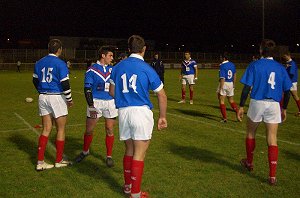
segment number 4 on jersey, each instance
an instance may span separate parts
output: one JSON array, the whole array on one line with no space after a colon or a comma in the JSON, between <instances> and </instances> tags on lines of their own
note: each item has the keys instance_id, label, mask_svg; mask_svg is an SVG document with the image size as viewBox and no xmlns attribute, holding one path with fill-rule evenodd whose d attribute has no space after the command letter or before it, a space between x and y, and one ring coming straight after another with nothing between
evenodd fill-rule
<instances>
[{"instance_id":1,"label":"number 4 on jersey","mask_svg":"<svg viewBox=\"0 0 300 198\"><path fill-rule=\"evenodd\" d=\"M271 89L275 89L275 83L276 85L275 80L275 72L271 72L269 76L268 83L269 84L271 85Z\"/></svg>"},{"instance_id":2,"label":"number 4 on jersey","mask_svg":"<svg viewBox=\"0 0 300 198\"><path fill-rule=\"evenodd\" d=\"M132 88L133 89L135 93L139 93L135 90L137 89L136 85L137 75L135 74L133 74L130 78L128 82L129 86L129 88ZM125 73L121 76L121 77L123 81L123 88L122 92L124 93L128 93L129 92L127 84L127 77Z\"/></svg>"}]
</instances>

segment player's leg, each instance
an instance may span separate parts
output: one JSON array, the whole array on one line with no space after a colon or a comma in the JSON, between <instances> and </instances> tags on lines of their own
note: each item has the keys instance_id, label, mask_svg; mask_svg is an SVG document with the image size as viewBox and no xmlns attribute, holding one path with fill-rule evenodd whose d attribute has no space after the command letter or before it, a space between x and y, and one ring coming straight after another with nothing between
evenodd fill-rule
<instances>
[{"instance_id":1,"label":"player's leg","mask_svg":"<svg viewBox=\"0 0 300 198\"><path fill-rule=\"evenodd\" d=\"M221 95L221 93L219 93L219 106L221 114L222 114L222 118L221 122L227 122L227 118L226 109L225 101L226 95Z\"/></svg>"},{"instance_id":2,"label":"player's leg","mask_svg":"<svg viewBox=\"0 0 300 198\"><path fill-rule=\"evenodd\" d=\"M131 192L131 197L135 198L136 197L140 197L141 195L141 185L143 172L144 166L144 159L148 148L150 143L150 140L135 140L133 141L134 147L134 151L132 163L131 174L132 185Z\"/></svg>"},{"instance_id":3,"label":"player's leg","mask_svg":"<svg viewBox=\"0 0 300 198\"><path fill-rule=\"evenodd\" d=\"M44 161L44 156L46 148L48 142L48 138L51 132L52 128L52 119L51 114L50 114L42 116L42 118L43 130L41 136L40 134L38 145L38 160L36 168L36 170L40 171L54 167L54 166L45 162Z\"/></svg>"},{"instance_id":4,"label":"player's leg","mask_svg":"<svg viewBox=\"0 0 300 198\"><path fill-rule=\"evenodd\" d=\"M193 84L189 84L190 98L190 104L193 104L194 88L194 85Z\"/></svg>"},{"instance_id":5,"label":"player's leg","mask_svg":"<svg viewBox=\"0 0 300 198\"><path fill-rule=\"evenodd\" d=\"M131 192L132 181L131 178L131 172L133 157L134 148L133 141L132 139L127 139L129 140L125 140L125 153L123 159L123 172L125 184L124 183L124 188L123 190L125 194L130 194Z\"/></svg>"},{"instance_id":6,"label":"player's leg","mask_svg":"<svg viewBox=\"0 0 300 198\"><path fill-rule=\"evenodd\" d=\"M255 147L256 144L255 139L256 131L260 123L261 122L253 122L248 116L247 123L246 140L245 139L246 150L246 154L247 158L241 160L241 164L250 171L254 170L253 169L253 159Z\"/></svg>"},{"instance_id":7,"label":"player's leg","mask_svg":"<svg viewBox=\"0 0 300 198\"><path fill-rule=\"evenodd\" d=\"M235 111L236 115L236 118L239 122L238 117L238 107L234 100L233 95L232 96L228 96L228 100L232 109Z\"/></svg>"},{"instance_id":8,"label":"player's leg","mask_svg":"<svg viewBox=\"0 0 300 198\"><path fill-rule=\"evenodd\" d=\"M182 78L182 85L181 92L182 90L182 95L181 100L177 103L185 103L186 91L186 78Z\"/></svg>"},{"instance_id":9,"label":"player's leg","mask_svg":"<svg viewBox=\"0 0 300 198\"><path fill-rule=\"evenodd\" d=\"M112 159L112 153L114 141L114 135L113 130L116 120L115 122L115 118L105 118L105 123L106 137L105 141L106 145L106 164L109 168L110 167L114 166L114 161Z\"/></svg>"},{"instance_id":10,"label":"player's leg","mask_svg":"<svg viewBox=\"0 0 300 198\"><path fill-rule=\"evenodd\" d=\"M266 131L268 148L268 152L269 170L269 182L271 185L275 185L276 183L276 172L278 156L277 136L278 124L270 123L269 123L265 123L266 127Z\"/></svg>"},{"instance_id":11,"label":"player's leg","mask_svg":"<svg viewBox=\"0 0 300 198\"><path fill-rule=\"evenodd\" d=\"M66 160L67 159L63 159L64 148L65 142L65 128L67 120L67 115L63 115L65 116L62 116L55 118L55 122L57 131L56 142L56 154L55 167L60 168L58 167L63 167L71 165L71 162Z\"/></svg>"},{"instance_id":12,"label":"player's leg","mask_svg":"<svg viewBox=\"0 0 300 198\"><path fill-rule=\"evenodd\" d=\"M291 90L291 93L297 105L298 109L298 114L297 112L296 116L300 116L300 100L297 92L297 88L296 90Z\"/></svg>"}]
</instances>

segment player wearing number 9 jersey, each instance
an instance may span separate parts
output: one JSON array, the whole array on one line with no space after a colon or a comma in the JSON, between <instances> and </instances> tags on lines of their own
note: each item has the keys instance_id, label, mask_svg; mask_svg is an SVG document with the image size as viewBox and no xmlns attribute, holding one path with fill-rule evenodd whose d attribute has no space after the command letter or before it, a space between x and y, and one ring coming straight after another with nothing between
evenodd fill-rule
<instances>
[{"instance_id":1,"label":"player wearing number 9 jersey","mask_svg":"<svg viewBox=\"0 0 300 198\"><path fill-rule=\"evenodd\" d=\"M124 193L131 193L131 197L147 197L147 193L141 191L141 187L140 189L142 179L145 155L150 143L154 123L152 110L153 106L150 101L149 96L149 91L152 90L157 93L159 108L160 110L158 122L158 129L160 130L167 127L166 113L167 103L167 98L161 81L155 70L146 63L143 58L145 53L146 48L145 43L143 38L134 34L128 40L128 45L131 55L126 59L117 64L112 72L110 82L110 93L115 99L117 108L119 109L119 120L120 140L125 140L125 154L123 159L124 177L125 181L124 188Z\"/></svg>"},{"instance_id":2,"label":"player wearing number 9 jersey","mask_svg":"<svg viewBox=\"0 0 300 198\"><path fill-rule=\"evenodd\" d=\"M56 168L67 166L71 164L69 161L63 159L63 155L65 140L65 126L66 124L68 111L67 106L71 107L73 104L71 94L71 90L69 82L68 69L65 62L58 58L62 52L62 44L60 40L56 39L51 39L48 45L49 54L38 61L35 66L33 76L33 82L35 87L39 93L39 113L42 118L43 130L39 138L38 153L38 160L36 168L39 171L51 168L54 166L45 162L44 161L44 155L50 132L52 128L52 117L55 120L57 133L56 140L56 157L55 166Z\"/></svg>"},{"instance_id":3,"label":"player wearing number 9 jersey","mask_svg":"<svg viewBox=\"0 0 300 198\"><path fill-rule=\"evenodd\" d=\"M269 171L269 184L274 185L276 184L276 168L278 156L277 133L278 123L279 123L286 118L286 110L289 99L289 91L292 86L291 81L284 67L279 63L273 60L272 56L276 45L274 41L266 39L262 41L260 48L260 52L263 58L253 62L248 66L240 82L244 84L244 86L241 97L239 113L238 114L240 120L244 112L243 107L244 105L251 87L252 87L250 104L247 115L248 117L247 123L246 144L246 150L247 158L242 160L241 159L241 164L249 170L253 170L253 154L255 147L255 137L256 131L260 122L263 121L266 126L268 149ZM284 91L284 101L282 115L282 119L279 102Z\"/></svg>"}]
</instances>

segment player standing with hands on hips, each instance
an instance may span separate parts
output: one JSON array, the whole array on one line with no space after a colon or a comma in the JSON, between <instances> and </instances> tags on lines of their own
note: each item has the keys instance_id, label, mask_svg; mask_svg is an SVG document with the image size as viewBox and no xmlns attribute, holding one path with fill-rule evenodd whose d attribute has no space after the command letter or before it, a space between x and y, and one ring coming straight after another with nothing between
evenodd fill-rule
<instances>
[{"instance_id":1,"label":"player standing with hands on hips","mask_svg":"<svg viewBox=\"0 0 300 198\"><path fill-rule=\"evenodd\" d=\"M33 76L33 83L39 94L39 114L42 118L43 130L39 138L38 149L38 160L36 168L37 171L53 168L54 165L44 162L44 155L48 140L52 127L52 118L54 118L57 132L56 141L56 154L55 167L57 168L71 165L71 162L63 159L63 155L65 140L65 129L68 112L68 107L72 107L73 103L71 95L71 90L69 82L69 72L66 63L58 57L62 54L62 44L60 40L56 39L52 39L48 44L48 48L49 54L38 61L35 65Z\"/></svg>"},{"instance_id":2,"label":"player standing with hands on hips","mask_svg":"<svg viewBox=\"0 0 300 198\"><path fill-rule=\"evenodd\" d=\"M146 46L143 38L137 35L133 35L128 40L129 51L131 54L128 58L122 61L114 67L111 76L110 94L114 96L119 113L119 120L120 140L125 140L125 154L123 159L124 177L125 182L124 189L124 193L130 193L132 198L148 197L148 193L144 192L141 192L141 187L145 155L150 143L154 124L153 113L151 110L153 106L150 101L149 96L149 90L152 90L157 93L159 108L158 130L160 130L167 127L166 113L167 105L167 97L163 88L163 84L154 70L145 62L143 58L145 54Z\"/></svg>"},{"instance_id":3,"label":"player standing with hands on hips","mask_svg":"<svg viewBox=\"0 0 300 198\"><path fill-rule=\"evenodd\" d=\"M113 49L108 46L102 46L99 51L99 60L94 64L86 71L84 83L84 90L86 101L88 105L87 110L86 126L86 130L84 134L84 141L83 150L75 160L78 163L84 159L89 153L89 148L93 138L93 131L100 117L104 117L105 121L105 125L106 137L105 141L106 147L106 165L110 167L114 166L114 162L112 158L112 154L114 139L113 128L115 124L118 114L113 97L109 93L109 88L110 84L109 81L113 67L110 65L113 59Z\"/></svg>"},{"instance_id":4,"label":"player standing with hands on hips","mask_svg":"<svg viewBox=\"0 0 300 198\"><path fill-rule=\"evenodd\" d=\"M180 78L182 82L182 100L181 100L177 103L185 103L186 93L186 86L187 82L189 84L190 96L190 104L193 104L193 96L194 92L193 87L195 83L195 79L196 81L198 78L198 73L197 64L195 60L191 59L191 53L188 51L184 52L185 60L182 61L181 69Z\"/></svg>"},{"instance_id":5,"label":"player standing with hands on hips","mask_svg":"<svg viewBox=\"0 0 300 198\"><path fill-rule=\"evenodd\" d=\"M269 175L269 185L275 185L277 181L276 178L276 171L278 156L277 136L278 124L286 119L286 111L290 95L290 89L292 85L291 81L284 67L279 63L275 61L272 57L276 46L274 41L266 39L264 39L260 46L260 52L262 58L251 63L247 68L240 81L244 86L241 96L239 112L238 113L238 119L241 120L243 116L244 112L243 108L251 87L252 87L250 98L251 98L247 115L248 117L247 121L246 144L246 150L247 158L241 160L241 165L251 171L253 170L253 154L255 147L255 137L257 128L262 121L265 123L266 129L266 135L268 147ZM284 101L282 115L279 103L282 97L284 91Z\"/></svg>"}]
</instances>

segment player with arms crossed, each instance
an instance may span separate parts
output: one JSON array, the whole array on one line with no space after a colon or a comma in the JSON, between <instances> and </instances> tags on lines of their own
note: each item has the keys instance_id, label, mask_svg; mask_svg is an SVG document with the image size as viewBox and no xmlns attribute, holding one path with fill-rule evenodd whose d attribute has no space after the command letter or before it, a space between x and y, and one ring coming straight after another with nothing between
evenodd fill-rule
<instances>
[{"instance_id":1,"label":"player with arms crossed","mask_svg":"<svg viewBox=\"0 0 300 198\"><path fill-rule=\"evenodd\" d=\"M119 120L120 140L125 140L125 154L123 159L124 177L125 182L124 189L124 193L131 193L131 197L135 198L140 197L148 197L148 193L144 192L141 192L141 186L144 164L145 155L150 143L154 124L153 113L151 110L153 106L150 101L149 96L149 90L152 90L157 93L159 108L158 130L160 130L167 127L166 113L167 105L167 97L163 88L163 84L156 72L143 60L146 48L145 43L143 38L137 35L133 35L128 40L129 52L132 54L127 58L116 65L111 75L110 94L114 96L119 113Z\"/></svg>"},{"instance_id":2,"label":"player with arms crossed","mask_svg":"<svg viewBox=\"0 0 300 198\"><path fill-rule=\"evenodd\" d=\"M106 148L106 165L110 167L114 166L114 162L112 158L112 154L114 139L113 128L115 124L118 114L113 97L109 93L109 88L110 84L109 81L110 77L113 67L110 65L113 59L113 50L110 46L105 46L100 48L99 53L100 58L97 63L88 68L85 75L84 88L85 97L88 105L87 109L86 128L84 135L84 141L83 150L75 160L78 163L82 161L89 153L89 148L93 138L93 131L100 117L104 117L105 121L106 139L105 138Z\"/></svg>"},{"instance_id":3,"label":"player with arms crossed","mask_svg":"<svg viewBox=\"0 0 300 198\"><path fill-rule=\"evenodd\" d=\"M66 63L58 57L62 54L62 44L60 40L56 39L52 39L48 44L48 48L49 54L38 61L35 65L33 76L33 83L39 94L39 114L42 118L43 130L39 138L38 151L38 160L36 170L41 171L47 169L53 168L54 166L45 162L44 161L44 155L48 140L52 127L52 118L54 118L57 132L56 141L56 154L55 167L57 168L71 165L71 162L63 159L63 155L65 140L65 127L67 119L68 110L73 104L71 94L71 90L69 82L69 72Z\"/></svg>"},{"instance_id":4,"label":"player with arms crossed","mask_svg":"<svg viewBox=\"0 0 300 198\"><path fill-rule=\"evenodd\" d=\"M184 52L185 60L182 61L181 69L180 78L182 82L182 100L181 100L177 103L185 103L186 91L186 86L187 82L189 84L190 96L190 104L193 104L193 96L194 92L193 87L195 83L195 79L196 81L198 78L198 73L197 64L195 60L191 59L191 53L188 51Z\"/></svg>"},{"instance_id":5,"label":"player with arms crossed","mask_svg":"<svg viewBox=\"0 0 300 198\"><path fill-rule=\"evenodd\" d=\"M298 117L300 117L300 100L297 91L298 72L298 68L295 61L293 60L292 60L290 52L286 52L283 54L283 58L286 62L286 69L291 80L293 85L290 91L296 103L298 108L298 112L295 115Z\"/></svg>"},{"instance_id":6,"label":"player with arms crossed","mask_svg":"<svg viewBox=\"0 0 300 198\"><path fill-rule=\"evenodd\" d=\"M246 142L246 150L247 158L241 160L241 165L251 171L253 170L253 154L255 147L255 139L256 131L262 120L265 124L266 128L266 135L268 147L269 175L269 185L276 185L276 169L278 157L277 134L278 124L285 120L286 116L286 111L290 95L289 91L292 86L292 84L284 67L272 58L275 47L275 41L264 39L260 46L260 52L262 58L251 63L247 68L240 81L244 86L241 96L239 112L237 117L241 120L243 116L244 112L243 108L251 87L252 87L250 98L251 98L247 115L248 117L247 121ZM279 103L284 91L284 100L282 116Z\"/></svg>"},{"instance_id":7,"label":"player with arms crossed","mask_svg":"<svg viewBox=\"0 0 300 198\"><path fill-rule=\"evenodd\" d=\"M220 66L219 77L219 85L217 90L220 107L221 115L222 113L222 118L221 122L226 123L227 121L227 117L226 110L225 101L226 95L232 108L236 113L237 116L238 111L238 107L234 100L233 95L234 97L234 90L236 79L236 69L234 64L228 60L229 53L225 52L221 55L220 59L222 60L222 62Z\"/></svg>"}]
</instances>

